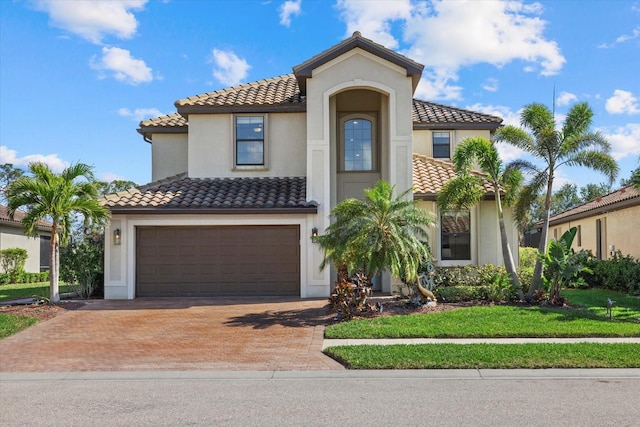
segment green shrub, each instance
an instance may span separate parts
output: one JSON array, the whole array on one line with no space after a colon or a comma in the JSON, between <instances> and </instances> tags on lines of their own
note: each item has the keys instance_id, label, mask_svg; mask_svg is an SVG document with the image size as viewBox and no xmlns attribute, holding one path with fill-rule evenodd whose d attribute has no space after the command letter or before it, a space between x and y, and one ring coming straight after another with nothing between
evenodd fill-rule
<instances>
[{"instance_id":1,"label":"green shrub","mask_svg":"<svg viewBox=\"0 0 640 427\"><path fill-rule=\"evenodd\" d=\"M486 264L481 266L447 267L437 267L434 279L434 286L439 287L464 286L485 286L490 284L495 281L496 276L507 273L503 267L497 267L491 264Z\"/></svg>"},{"instance_id":2,"label":"green shrub","mask_svg":"<svg viewBox=\"0 0 640 427\"><path fill-rule=\"evenodd\" d=\"M20 248L9 248L0 251L0 266L4 272L9 274L10 278L10 283L21 283L20 275L24 272L24 268L28 255L27 250Z\"/></svg>"},{"instance_id":3,"label":"green shrub","mask_svg":"<svg viewBox=\"0 0 640 427\"><path fill-rule=\"evenodd\" d=\"M448 286L446 287L442 287L435 289L434 294L438 300L438 301L451 303L478 300L484 300L488 292L485 288L489 288L486 286Z\"/></svg>"},{"instance_id":4,"label":"green shrub","mask_svg":"<svg viewBox=\"0 0 640 427\"><path fill-rule=\"evenodd\" d=\"M581 277L589 286L602 288L632 295L640 295L640 260L637 260L630 256L623 256L620 252L616 252L613 257L607 260L601 260L589 259L587 264L592 272L582 274Z\"/></svg>"},{"instance_id":5,"label":"green shrub","mask_svg":"<svg viewBox=\"0 0 640 427\"><path fill-rule=\"evenodd\" d=\"M538 249L529 247L519 247L519 268L531 268L533 272L533 270L537 261L538 255Z\"/></svg>"},{"instance_id":6,"label":"green shrub","mask_svg":"<svg viewBox=\"0 0 640 427\"><path fill-rule=\"evenodd\" d=\"M86 298L103 295L104 289L104 238L103 234L95 233L82 236L83 238L72 242L65 247L60 248L60 279L73 286L76 293L81 297Z\"/></svg>"},{"instance_id":7,"label":"green shrub","mask_svg":"<svg viewBox=\"0 0 640 427\"><path fill-rule=\"evenodd\" d=\"M521 284L523 292L526 294L530 287L533 279L534 267L523 267L521 266L517 268L517 274Z\"/></svg>"},{"instance_id":8,"label":"green shrub","mask_svg":"<svg viewBox=\"0 0 640 427\"><path fill-rule=\"evenodd\" d=\"M27 273L23 272L12 277L9 273L0 273L0 285L14 284L48 282L49 280L49 272L47 271L37 273Z\"/></svg>"}]
</instances>

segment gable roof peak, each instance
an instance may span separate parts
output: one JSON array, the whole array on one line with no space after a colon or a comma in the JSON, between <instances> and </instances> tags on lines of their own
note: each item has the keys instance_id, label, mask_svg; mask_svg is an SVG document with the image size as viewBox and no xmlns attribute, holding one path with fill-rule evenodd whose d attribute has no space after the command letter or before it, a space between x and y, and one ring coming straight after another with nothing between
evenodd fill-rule
<instances>
[{"instance_id":1,"label":"gable roof peak","mask_svg":"<svg viewBox=\"0 0 640 427\"><path fill-rule=\"evenodd\" d=\"M293 67L293 72L297 80L302 94L306 96L306 79L312 77L312 71L322 65L356 48L359 48L369 53L379 57L405 69L407 76L412 78L412 83L413 91L415 91L422 74L424 66L398 53L363 36L359 31L355 31L352 36L335 45L304 62L298 65Z\"/></svg>"}]
</instances>

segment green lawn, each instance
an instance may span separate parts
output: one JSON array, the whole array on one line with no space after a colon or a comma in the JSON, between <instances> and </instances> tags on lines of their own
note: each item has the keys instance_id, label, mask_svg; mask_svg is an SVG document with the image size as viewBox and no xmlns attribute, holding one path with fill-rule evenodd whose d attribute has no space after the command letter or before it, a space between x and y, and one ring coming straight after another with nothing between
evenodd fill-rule
<instances>
[{"instance_id":1,"label":"green lawn","mask_svg":"<svg viewBox=\"0 0 640 427\"><path fill-rule=\"evenodd\" d=\"M640 305L637 298L609 292L598 294L587 291L573 291L564 294L571 298L572 303L591 304L602 301L602 306L597 306L574 308L563 308L516 306L480 306L434 313L381 317L370 319L360 319L328 326L325 331L325 338L480 338L527 337L640 337ZM613 320L607 319L605 306L607 296L616 301L613 311Z\"/></svg>"},{"instance_id":2,"label":"green lawn","mask_svg":"<svg viewBox=\"0 0 640 427\"><path fill-rule=\"evenodd\" d=\"M640 368L640 344L614 344L577 343L573 344L476 344L468 345L446 344L368 346L352 346L330 347L324 353L335 359L350 369L499 369L528 368L532 369L549 368Z\"/></svg>"},{"instance_id":3,"label":"green lawn","mask_svg":"<svg viewBox=\"0 0 640 427\"><path fill-rule=\"evenodd\" d=\"M0 313L0 340L6 337L14 334L38 322L38 319L32 317L9 315L11 314Z\"/></svg>"},{"instance_id":4,"label":"green lawn","mask_svg":"<svg viewBox=\"0 0 640 427\"><path fill-rule=\"evenodd\" d=\"M567 290L562 294L568 298L572 308L557 308L502 306L480 306L442 312L361 319L328 326L325 331L325 338L488 338L511 337L640 337L640 300L636 297L601 290ZM370 345L329 347L323 352L351 369L440 369L511 368L640 368L640 344L601 344L595 343L543 344L472 344ZM606 302L608 297L613 300L613 320L607 317Z\"/></svg>"},{"instance_id":5,"label":"green lawn","mask_svg":"<svg viewBox=\"0 0 640 427\"><path fill-rule=\"evenodd\" d=\"M41 282L39 283L18 284L0 285L0 302L14 299L29 298L35 296L40 296L49 298L50 294L49 282ZM73 286L61 284L59 289L61 293L66 292L73 292Z\"/></svg>"}]
</instances>

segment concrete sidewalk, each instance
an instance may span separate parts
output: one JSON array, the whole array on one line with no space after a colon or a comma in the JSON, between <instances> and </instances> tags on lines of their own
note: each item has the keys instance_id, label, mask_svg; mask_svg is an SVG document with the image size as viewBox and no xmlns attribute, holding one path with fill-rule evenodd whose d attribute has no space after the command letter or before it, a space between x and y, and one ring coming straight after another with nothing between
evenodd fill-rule
<instances>
[{"instance_id":1,"label":"concrete sidewalk","mask_svg":"<svg viewBox=\"0 0 640 427\"><path fill-rule=\"evenodd\" d=\"M19 382L84 381L105 381L196 380L277 380L300 379L393 379L410 378L463 380L468 379L566 379L572 378L579 379L597 378L620 379L640 379L640 368L591 368L551 369L417 369L395 370L298 370L294 371L278 370L238 371L229 370L217 371L105 371L83 372L0 372L0 383Z\"/></svg>"},{"instance_id":2,"label":"concrete sidewalk","mask_svg":"<svg viewBox=\"0 0 640 427\"><path fill-rule=\"evenodd\" d=\"M423 338L401 339L324 339L322 349L339 346L370 345L428 344L479 344L483 343L494 344L517 344L540 343L556 343L560 344L590 342L591 343L631 343L640 344L640 337L614 337L612 338L585 337L581 338L498 338L490 339L480 338L458 339Z\"/></svg>"}]
</instances>

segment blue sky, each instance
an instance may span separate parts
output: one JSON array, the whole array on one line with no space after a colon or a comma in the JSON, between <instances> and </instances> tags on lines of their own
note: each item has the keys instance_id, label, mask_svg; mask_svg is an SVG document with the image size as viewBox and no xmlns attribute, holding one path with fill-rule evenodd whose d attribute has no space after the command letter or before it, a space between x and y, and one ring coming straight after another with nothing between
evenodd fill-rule
<instances>
[{"instance_id":1,"label":"blue sky","mask_svg":"<svg viewBox=\"0 0 640 427\"><path fill-rule=\"evenodd\" d=\"M100 180L125 179L142 184L151 180L151 148L135 130L142 119L175 112L174 100L238 84L289 73L293 67L358 31L370 39L402 53L426 66L415 97L502 116L507 124L518 124L520 108L535 101L552 107L554 90L557 116L560 122L572 103L587 101L595 112L593 129L604 133L613 146L612 152L620 166L620 177L627 178L640 161L640 1L439 1L382 0L204 1L177 0L61 1L0 1L0 163L10 163L23 168L31 161L45 161L58 171L75 161L91 164ZM563 168L558 183L571 182L581 185L604 182L604 177L588 170ZM511 147L500 147L504 161L522 157L522 153Z\"/></svg>"}]
</instances>

